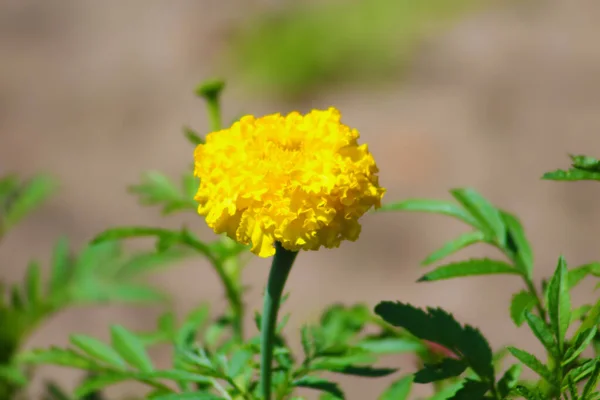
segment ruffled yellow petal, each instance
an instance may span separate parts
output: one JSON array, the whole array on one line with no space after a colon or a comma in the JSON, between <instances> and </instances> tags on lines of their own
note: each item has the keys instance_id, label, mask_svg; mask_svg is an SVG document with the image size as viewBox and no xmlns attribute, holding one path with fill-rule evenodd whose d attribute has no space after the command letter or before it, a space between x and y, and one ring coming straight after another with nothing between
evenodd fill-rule
<instances>
[{"instance_id":1,"label":"ruffled yellow petal","mask_svg":"<svg viewBox=\"0 0 600 400\"><path fill-rule=\"evenodd\" d=\"M274 255L274 244L277 240L288 250L317 250L322 246L330 248L339 246L342 240L356 240L360 233L359 218L372 207L379 207L385 190L379 186L376 164L366 144L358 145L359 132L341 123L341 114L336 108L325 110L314 110L304 116L294 111L286 116L274 114L258 118L246 116L229 128L208 134L205 144L197 146L194 155L196 176L200 177L201 183L195 198L199 203L198 213L205 216L208 225L218 233L223 233L244 244L251 244L251 251L263 258Z\"/></svg>"}]
</instances>

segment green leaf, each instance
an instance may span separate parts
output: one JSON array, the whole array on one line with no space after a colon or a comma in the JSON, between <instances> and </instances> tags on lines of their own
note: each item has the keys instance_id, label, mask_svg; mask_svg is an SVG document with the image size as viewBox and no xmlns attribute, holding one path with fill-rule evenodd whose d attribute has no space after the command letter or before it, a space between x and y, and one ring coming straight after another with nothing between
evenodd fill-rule
<instances>
[{"instance_id":1,"label":"green leaf","mask_svg":"<svg viewBox=\"0 0 600 400\"><path fill-rule=\"evenodd\" d=\"M397 380L390 386L385 390L379 398L379 400L407 400L410 393L412 386L413 378L412 374L401 378Z\"/></svg>"},{"instance_id":2,"label":"green leaf","mask_svg":"<svg viewBox=\"0 0 600 400\"><path fill-rule=\"evenodd\" d=\"M0 365L0 380L4 383L9 383L13 385L19 386L23 386L28 383L28 379L21 370L19 366L15 365Z\"/></svg>"},{"instance_id":3,"label":"green leaf","mask_svg":"<svg viewBox=\"0 0 600 400\"><path fill-rule=\"evenodd\" d=\"M42 285L40 267L39 263L35 262L30 262L26 272L25 283L25 291L28 303L30 307L34 307L39 304L42 298Z\"/></svg>"},{"instance_id":4,"label":"green leaf","mask_svg":"<svg viewBox=\"0 0 600 400\"><path fill-rule=\"evenodd\" d=\"M480 231L474 231L463 234L456 239L452 241L448 242L441 248L430 254L422 263L422 265L429 265L442 259L452 254L473 244L485 241L485 235Z\"/></svg>"},{"instance_id":5,"label":"green leaf","mask_svg":"<svg viewBox=\"0 0 600 400\"><path fill-rule=\"evenodd\" d=\"M572 166L577 169L589 171L594 172L600 172L600 161L593 157L582 155L570 155L572 162Z\"/></svg>"},{"instance_id":6,"label":"green leaf","mask_svg":"<svg viewBox=\"0 0 600 400\"><path fill-rule=\"evenodd\" d=\"M309 328L306 326L302 326L301 329L301 343L305 357L306 358L310 358L312 354L312 350L310 334Z\"/></svg>"},{"instance_id":7,"label":"green leaf","mask_svg":"<svg viewBox=\"0 0 600 400\"><path fill-rule=\"evenodd\" d=\"M546 324L541 318L534 314L528 311L525 311L525 318L530 328L534 334L550 354L556 359L560 359L560 354L555 340L552 333L549 328Z\"/></svg>"},{"instance_id":8,"label":"green leaf","mask_svg":"<svg viewBox=\"0 0 600 400\"><path fill-rule=\"evenodd\" d=\"M184 230L182 231L174 231L162 228L146 227L120 227L106 230L94 238L93 243L98 243L116 241L131 238L154 237L158 239L159 243L166 242L171 245L176 243L186 245L209 258L209 260L214 260L214 256L210 247L196 238L193 234Z\"/></svg>"},{"instance_id":9,"label":"green leaf","mask_svg":"<svg viewBox=\"0 0 600 400\"><path fill-rule=\"evenodd\" d=\"M71 261L69 255L69 249L68 240L63 237L57 243L54 248L52 259L52 264L50 282L51 293L56 293L63 290L68 279L69 279L70 273Z\"/></svg>"},{"instance_id":10,"label":"green leaf","mask_svg":"<svg viewBox=\"0 0 600 400\"><path fill-rule=\"evenodd\" d=\"M451 399L452 400L480 400L484 399L484 396L490 388L490 384L488 383L478 381L469 379L466 379L461 389L457 391Z\"/></svg>"},{"instance_id":11,"label":"green leaf","mask_svg":"<svg viewBox=\"0 0 600 400\"><path fill-rule=\"evenodd\" d=\"M175 342L176 346L185 348L193 342L199 329L205 322L209 315L209 310L208 305L203 305L189 312L181 327L176 333Z\"/></svg>"},{"instance_id":12,"label":"green leaf","mask_svg":"<svg viewBox=\"0 0 600 400\"><path fill-rule=\"evenodd\" d=\"M534 258L531 246L525 235L524 229L521 223L517 217L505 211L500 211L502 218L507 230L507 234L506 245L513 255L513 259L519 269L523 272L525 276L531 279L532 278Z\"/></svg>"},{"instance_id":13,"label":"green leaf","mask_svg":"<svg viewBox=\"0 0 600 400\"><path fill-rule=\"evenodd\" d=\"M394 326L403 328L418 338L430 341L441 345L457 353L461 354L475 372L482 377L493 379L494 375L492 362L493 358L492 352L488 342L478 330L468 325L462 326L456 321L452 315L439 308L434 309L430 308L425 311L408 304L397 302L381 302L375 308L375 313Z\"/></svg>"},{"instance_id":14,"label":"green leaf","mask_svg":"<svg viewBox=\"0 0 600 400\"><path fill-rule=\"evenodd\" d=\"M184 134L187 139L192 145L196 146L205 143L205 140L200 136L198 132L195 131L191 128L187 126L183 128Z\"/></svg>"},{"instance_id":15,"label":"green leaf","mask_svg":"<svg viewBox=\"0 0 600 400\"><path fill-rule=\"evenodd\" d=\"M515 388L514 392L524 397L525 399L530 400L547 400L547 398L537 389L532 390L532 389L526 387L521 385L517 385Z\"/></svg>"},{"instance_id":16,"label":"green leaf","mask_svg":"<svg viewBox=\"0 0 600 400\"><path fill-rule=\"evenodd\" d=\"M234 379L239 375L244 372L248 364L252 359L254 355L252 352L244 349L240 349L232 355L228 365L228 372L230 377Z\"/></svg>"},{"instance_id":17,"label":"green leaf","mask_svg":"<svg viewBox=\"0 0 600 400\"><path fill-rule=\"evenodd\" d=\"M72 350L53 347L49 349L37 350L26 352L19 354L17 358L21 363L32 364L46 364L63 366L81 369L83 370L94 371L98 370L102 368L96 361L91 359Z\"/></svg>"},{"instance_id":18,"label":"green leaf","mask_svg":"<svg viewBox=\"0 0 600 400\"><path fill-rule=\"evenodd\" d=\"M545 173L541 178L545 180L566 181L596 180L595 181L600 180L600 172L594 172L582 170L574 169L568 170L557 170L550 172Z\"/></svg>"},{"instance_id":19,"label":"green leaf","mask_svg":"<svg viewBox=\"0 0 600 400\"><path fill-rule=\"evenodd\" d=\"M337 384L322 378L310 376L306 376L293 382L293 386L297 387L301 387L314 389L326 392L338 399L343 399L345 398L344 394Z\"/></svg>"},{"instance_id":20,"label":"green leaf","mask_svg":"<svg viewBox=\"0 0 600 400\"><path fill-rule=\"evenodd\" d=\"M416 372L414 376L414 383L429 383L449 378L458 376L466 370L468 366L465 361L451 358L445 358L440 363L432 364L424 364L424 368Z\"/></svg>"},{"instance_id":21,"label":"green leaf","mask_svg":"<svg viewBox=\"0 0 600 400\"><path fill-rule=\"evenodd\" d=\"M543 378L550 384L554 384L554 378L552 374L548 368L538 359L533 355L517 348L510 346L509 345L508 349L511 354L520 361Z\"/></svg>"},{"instance_id":22,"label":"green leaf","mask_svg":"<svg viewBox=\"0 0 600 400\"><path fill-rule=\"evenodd\" d=\"M367 366L354 365L336 366L326 367L325 363L318 366L310 369L315 370L326 370L347 375L366 377L381 377L389 375L396 372L398 369L390 368L378 368Z\"/></svg>"},{"instance_id":23,"label":"green leaf","mask_svg":"<svg viewBox=\"0 0 600 400\"><path fill-rule=\"evenodd\" d=\"M501 261L484 258L485 259L472 259L465 261L455 262L441 266L419 278L418 282L428 281L432 281L450 279L458 277L487 275L492 274L520 274L520 271L505 262Z\"/></svg>"},{"instance_id":24,"label":"green leaf","mask_svg":"<svg viewBox=\"0 0 600 400\"><path fill-rule=\"evenodd\" d=\"M70 342L75 346L82 350L85 353L96 359L106 363L118 369L126 369L126 364L122 357L112 348L104 343L94 338L82 335L72 335L70 338Z\"/></svg>"},{"instance_id":25,"label":"green leaf","mask_svg":"<svg viewBox=\"0 0 600 400\"><path fill-rule=\"evenodd\" d=\"M104 373L101 375L89 378L84 380L74 391L74 396L79 399L89 394L130 379L133 377L133 373L127 372L122 372L120 373Z\"/></svg>"},{"instance_id":26,"label":"green leaf","mask_svg":"<svg viewBox=\"0 0 600 400\"><path fill-rule=\"evenodd\" d=\"M580 321L591 311L593 307L590 305L583 305L581 306L576 308L572 311L571 316L571 323L575 322Z\"/></svg>"},{"instance_id":27,"label":"green leaf","mask_svg":"<svg viewBox=\"0 0 600 400\"><path fill-rule=\"evenodd\" d=\"M457 382L451 383L445 386L435 393L435 394L428 398L428 400L446 400L451 399L463 386L462 380Z\"/></svg>"},{"instance_id":28,"label":"green leaf","mask_svg":"<svg viewBox=\"0 0 600 400\"><path fill-rule=\"evenodd\" d=\"M152 400L226 400L224 397L218 396L206 391L201 392L185 393L176 393L158 396L152 398Z\"/></svg>"},{"instance_id":29,"label":"green leaf","mask_svg":"<svg viewBox=\"0 0 600 400\"><path fill-rule=\"evenodd\" d=\"M525 311L529 311L533 309L537 301L535 297L530 292L526 291L522 291L513 295L510 308L510 314L513 321L517 326L521 326L525 319Z\"/></svg>"},{"instance_id":30,"label":"green leaf","mask_svg":"<svg viewBox=\"0 0 600 400\"><path fill-rule=\"evenodd\" d=\"M596 360L595 365L590 377L586 383L582 394L582 398L585 399L589 398L592 394L594 390L598 391L598 382L600 378L600 360Z\"/></svg>"},{"instance_id":31,"label":"green leaf","mask_svg":"<svg viewBox=\"0 0 600 400\"><path fill-rule=\"evenodd\" d=\"M556 338L559 350L562 354L564 346L565 335L569 325L571 308L567 277L567 267L564 259L561 255L556 270L549 284L548 293L548 307L550 322Z\"/></svg>"},{"instance_id":32,"label":"green leaf","mask_svg":"<svg viewBox=\"0 0 600 400\"><path fill-rule=\"evenodd\" d=\"M189 197L166 176L156 171L146 172L142 177L141 184L129 187L130 192L134 193L139 195L140 203L144 205L162 205L162 211L163 215L167 215L176 211L187 210L195 210L198 206L197 202L191 197Z\"/></svg>"},{"instance_id":33,"label":"green leaf","mask_svg":"<svg viewBox=\"0 0 600 400\"><path fill-rule=\"evenodd\" d=\"M129 364L143 372L151 372L154 368L152 362L147 353L141 340L121 325L113 325L111 328L111 335L112 345L122 358L126 360Z\"/></svg>"},{"instance_id":34,"label":"green leaf","mask_svg":"<svg viewBox=\"0 0 600 400\"><path fill-rule=\"evenodd\" d=\"M161 252L152 251L140 253L133 256L123 263L116 272L115 277L118 279L130 279L139 276L143 273L149 272L155 269L173 265L173 263L183 260L191 254L189 252L178 249L169 249Z\"/></svg>"},{"instance_id":35,"label":"green leaf","mask_svg":"<svg viewBox=\"0 0 600 400\"><path fill-rule=\"evenodd\" d=\"M371 353L380 354L408 353L409 352L413 353L421 351L426 348L422 343L413 339L405 338L379 338L377 339L365 339L359 342L356 346L361 349Z\"/></svg>"},{"instance_id":36,"label":"green leaf","mask_svg":"<svg viewBox=\"0 0 600 400\"><path fill-rule=\"evenodd\" d=\"M54 180L45 176L39 176L27 181L19 191L9 206L4 219L5 228L8 229L16 224L27 215L35 209L51 195L56 190L56 184Z\"/></svg>"},{"instance_id":37,"label":"green leaf","mask_svg":"<svg viewBox=\"0 0 600 400\"><path fill-rule=\"evenodd\" d=\"M573 288L589 275L600 276L600 263L594 262L577 267L569 270L568 273L568 285L569 289Z\"/></svg>"},{"instance_id":38,"label":"green leaf","mask_svg":"<svg viewBox=\"0 0 600 400\"><path fill-rule=\"evenodd\" d=\"M597 332L597 327L593 326L591 329L587 329L576 335L572 342L572 345L568 348L562 361L561 365L565 365L571 362L577 358L587 347L591 342L595 336Z\"/></svg>"},{"instance_id":39,"label":"green leaf","mask_svg":"<svg viewBox=\"0 0 600 400\"><path fill-rule=\"evenodd\" d=\"M592 328L600 323L600 299L591 309L590 309L582 323L575 333L576 336L587 330Z\"/></svg>"},{"instance_id":40,"label":"green leaf","mask_svg":"<svg viewBox=\"0 0 600 400\"><path fill-rule=\"evenodd\" d=\"M513 364L504 374L498 382L498 390L502 398L506 397L518 383L520 375L522 371L522 366L519 364Z\"/></svg>"},{"instance_id":41,"label":"green leaf","mask_svg":"<svg viewBox=\"0 0 600 400\"><path fill-rule=\"evenodd\" d=\"M476 219L463 209L452 203L444 201L425 199L410 199L405 201L395 203L385 204L377 210L377 212L388 211L400 211L423 212L447 215L458 219L476 228L480 228L480 226Z\"/></svg>"},{"instance_id":42,"label":"green leaf","mask_svg":"<svg viewBox=\"0 0 600 400\"><path fill-rule=\"evenodd\" d=\"M451 193L478 222L482 230L488 237L495 238L500 245L504 246L506 239L506 227L502 218L500 211L496 208L487 200L477 192L475 190L467 188L468 189L457 189L451 190Z\"/></svg>"}]
</instances>

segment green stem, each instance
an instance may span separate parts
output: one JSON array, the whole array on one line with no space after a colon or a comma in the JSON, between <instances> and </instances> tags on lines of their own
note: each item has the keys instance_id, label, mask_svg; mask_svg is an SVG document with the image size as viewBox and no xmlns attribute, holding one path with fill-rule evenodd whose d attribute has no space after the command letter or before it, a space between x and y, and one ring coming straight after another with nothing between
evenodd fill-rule
<instances>
[{"instance_id":1,"label":"green stem","mask_svg":"<svg viewBox=\"0 0 600 400\"><path fill-rule=\"evenodd\" d=\"M260 384L261 392L263 396L262 400L271 400L272 363L275 333L278 312L281 298L286 281L298 252L289 251L283 248L278 241L276 244L276 252L272 264L264 297L264 303L261 327L261 379Z\"/></svg>"},{"instance_id":2,"label":"green stem","mask_svg":"<svg viewBox=\"0 0 600 400\"><path fill-rule=\"evenodd\" d=\"M535 297L536 301L536 308L539 314L541 319L546 322L546 312L543 306L543 302L539 294L538 293L536 288L532 281L529 278L525 277L525 280L527 288L531 294Z\"/></svg>"}]
</instances>

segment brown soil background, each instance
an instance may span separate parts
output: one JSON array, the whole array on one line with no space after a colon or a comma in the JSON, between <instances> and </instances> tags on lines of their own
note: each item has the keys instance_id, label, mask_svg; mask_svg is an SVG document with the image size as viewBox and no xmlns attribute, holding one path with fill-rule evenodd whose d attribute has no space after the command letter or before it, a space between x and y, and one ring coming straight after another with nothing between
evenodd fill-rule
<instances>
[{"instance_id":1,"label":"brown soil background","mask_svg":"<svg viewBox=\"0 0 600 400\"><path fill-rule=\"evenodd\" d=\"M497 5L470 15L444 34L431 38L421 47L406 76L376 89L354 84L326 88L302 103L284 102L259 92L244 92L236 82L236 75L226 76L229 86L224 98L224 114L229 119L242 112L259 113L335 105L343 111L345 122L360 129L380 165L382 183L388 188L387 201L416 197L448 198L447 189L471 185L497 204L520 215L536 252L537 278L550 274L561 252L572 266L599 259L600 186L589 183L562 184L538 180L543 172L568 165L567 152L600 156L600 24L600 4L595 0L538 0ZM191 149L179 132L184 123L200 129L206 126L203 104L191 92L198 82L218 72L214 59L227 41L227 31L250 14L266 11L275 2L230 0L176 1L4 1L0 2L0 173L14 171L27 175L46 171L61 180L61 191L55 198L6 237L0 250L0 279L12 282L20 279L29 258L48 260L53 242L60 235L67 235L77 247L111 224L152 224L175 226L195 216L161 219L155 209L139 207L124 187L138 181L141 173L152 168L175 176L191 162ZM445 217L403 214L379 214L365 217L361 239L335 250L302 254L290 279L288 311L294 311L289 327L291 332L332 302L376 304L381 299L396 299L420 305L442 305L462 320L480 326L496 348L509 343L537 345L526 328L515 329L509 322L508 301L523 285L514 277L477 278L416 285L415 281L424 271L417 265L426 255L465 228ZM107 339L107 324L118 322L135 329L151 328L159 308L104 307L68 311L55 318L34 335L30 345L66 344L68 332L88 333ZM202 300L223 307L222 295L215 276L201 259L152 276L152 282L174 293L177 310L183 313ZM248 300L250 309L258 309L268 261L255 259L245 272L245 281L252 287ZM350 400L374 399L388 380L341 380ZM76 372L43 368L44 376L56 377L73 385ZM579 303L592 296L593 282L585 282L575 302ZM458 255L497 255L485 247L476 247ZM159 348L154 354L162 365L168 364L168 351ZM411 361L398 356L387 363L411 368ZM192 223L208 240L211 236L199 220ZM116 387L111 393L134 393L136 387Z\"/></svg>"}]
</instances>

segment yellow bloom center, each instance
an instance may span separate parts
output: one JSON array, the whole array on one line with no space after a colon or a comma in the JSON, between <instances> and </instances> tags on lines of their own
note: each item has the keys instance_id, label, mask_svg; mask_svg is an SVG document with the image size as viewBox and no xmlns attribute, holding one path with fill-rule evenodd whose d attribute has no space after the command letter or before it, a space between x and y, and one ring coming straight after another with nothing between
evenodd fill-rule
<instances>
[{"instance_id":1,"label":"yellow bloom center","mask_svg":"<svg viewBox=\"0 0 600 400\"><path fill-rule=\"evenodd\" d=\"M361 227L357 220L373 206L378 208L385 189L379 187L376 164L366 145L358 145L359 132L340 123L341 115L336 108L314 110L304 116L294 111L286 116L274 114L258 118L247 115L227 129L211 133L206 138L206 142L195 149L195 175L202 180L195 198L199 203L198 214L205 216L207 224L217 233L225 233L239 242L252 245L252 252L262 257L274 255L274 242L279 241L288 251L315 250L321 247L338 247L342 240L357 240Z\"/></svg>"}]
</instances>

